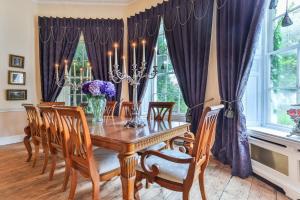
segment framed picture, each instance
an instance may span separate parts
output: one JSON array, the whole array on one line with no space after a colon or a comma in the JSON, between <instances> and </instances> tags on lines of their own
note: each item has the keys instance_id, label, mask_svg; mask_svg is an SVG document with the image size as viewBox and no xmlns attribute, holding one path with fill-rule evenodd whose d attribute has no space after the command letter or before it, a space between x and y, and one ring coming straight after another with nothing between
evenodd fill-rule
<instances>
[{"instance_id":1,"label":"framed picture","mask_svg":"<svg viewBox=\"0 0 300 200\"><path fill-rule=\"evenodd\" d=\"M12 67L20 68L24 68L24 62L25 58L23 56L13 55L10 54L9 57L9 66Z\"/></svg>"},{"instance_id":2,"label":"framed picture","mask_svg":"<svg viewBox=\"0 0 300 200\"><path fill-rule=\"evenodd\" d=\"M27 100L27 90L10 89L9 89L7 90L6 91L6 96L7 100Z\"/></svg>"},{"instance_id":3,"label":"framed picture","mask_svg":"<svg viewBox=\"0 0 300 200\"><path fill-rule=\"evenodd\" d=\"M12 71L8 71L8 84L15 85L25 85L26 79L26 73L24 72Z\"/></svg>"}]
</instances>

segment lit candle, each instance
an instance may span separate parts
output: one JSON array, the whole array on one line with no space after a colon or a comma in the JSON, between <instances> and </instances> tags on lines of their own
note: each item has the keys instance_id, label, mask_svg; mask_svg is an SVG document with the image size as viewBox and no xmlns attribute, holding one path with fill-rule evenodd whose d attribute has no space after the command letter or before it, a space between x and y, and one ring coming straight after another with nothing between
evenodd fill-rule
<instances>
[{"instance_id":1,"label":"lit candle","mask_svg":"<svg viewBox=\"0 0 300 200\"><path fill-rule=\"evenodd\" d=\"M154 50L154 66L157 66L158 61L157 58L157 47L155 47Z\"/></svg>"},{"instance_id":2,"label":"lit candle","mask_svg":"<svg viewBox=\"0 0 300 200\"><path fill-rule=\"evenodd\" d=\"M117 66L118 65L118 61L117 52L118 44L116 43L114 44L115 52L115 65Z\"/></svg>"},{"instance_id":3,"label":"lit candle","mask_svg":"<svg viewBox=\"0 0 300 200\"><path fill-rule=\"evenodd\" d=\"M136 65L136 43L132 43L133 51L133 65Z\"/></svg>"},{"instance_id":4,"label":"lit candle","mask_svg":"<svg viewBox=\"0 0 300 200\"><path fill-rule=\"evenodd\" d=\"M90 75L89 74L90 63L88 62L87 61L86 74L86 78L88 79Z\"/></svg>"},{"instance_id":5,"label":"lit candle","mask_svg":"<svg viewBox=\"0 0 300 200\"><path fill-rule=\"evenodd\" d=\"M65 77L68 73L68 61L66 58L64 61L65 65L64 72Z\"/></svg>"},{"instance_id":6,"label":"lit candle","mask_svg":"<svg viewBox=\"0 0 300 200\"><path fill-rule=\"evenodd\" d=\"M122 56L123 62L123 73L126 74L126 60L125 56Z\"/></svg>"},{"instance_id":7,"label":"lit candle","mask_svg":"<svg viewBox=\"0 0 300 200\"><path fill-rule=\"evenodd\" d=\"M89 72L90 77L89 79L91 82L92 78L92 66L90 66L89 68L90 74Z\"/></svg>"},{"instance_id":8,"label":"lit candle","mask_svg":"<svg viewBox=\"0 0 300 200\"><path fill-rule=\"evenodd\" d=\"M142 62L146 62L145 57L145 50L146 40L142 40L143 53Z\"/></svg>"},{"instance_id":9,"label":"lit candle","mask_svg":"<svg viewBox=\"0 0 300 200\"><path fill-rule=\"evenodd\" d=\"M55 68L56 78L57 82L59 80L59 76L58 72L59 64L55 64Z\"/></svg>"},{"instance_id":10,"label":"lit candle","mask_svg":"<svg viewBox=\"0 0 300 200\"><path fill-rule=\"evenodd\" d=\"M110 51L108 52L109 58L109 72L112 73L112 52Z\"/></svg>"},{"instance_id":11,"label":"lit candle","mask_svg":"<svg viewBox=\"0 0 300 200\"><path fill-rule=\"evenodd\" d=\"M81 66L80 71L80 83L84 82L83 81L83 68Z\"/></svg>"}]
</instances>

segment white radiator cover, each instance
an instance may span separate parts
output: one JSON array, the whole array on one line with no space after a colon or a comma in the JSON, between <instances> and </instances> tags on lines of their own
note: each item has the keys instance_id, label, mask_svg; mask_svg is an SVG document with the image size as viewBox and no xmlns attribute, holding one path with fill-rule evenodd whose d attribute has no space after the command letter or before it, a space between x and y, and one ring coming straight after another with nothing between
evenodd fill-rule
<instances>
[{"instance_id":1,"label":"white radiator cover","mask_svg":"<svg viewBox=\"0 0 300 200\"><path fill-rule=\"evenodd\" d=\"M294 200L300 199L300 138L291 138L285 137L286 133L270 129L262 128L251 128L251 130L248 129L249 141L250 149L252 144L257 146L283 155L288 157L288 171L287 175L278 171L277 171L272 168L257 161L252 159L252 165L254 173L255 173L278 186L282 188L285 192L288 197Z\"/></svg>"}]
</instances>

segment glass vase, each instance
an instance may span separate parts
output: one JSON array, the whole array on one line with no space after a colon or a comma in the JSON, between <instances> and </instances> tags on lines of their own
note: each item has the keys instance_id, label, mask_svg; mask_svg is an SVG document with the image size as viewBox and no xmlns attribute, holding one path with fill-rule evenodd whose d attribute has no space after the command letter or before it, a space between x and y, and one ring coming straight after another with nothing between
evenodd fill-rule
<instances>
[{"instance_id":1,"label":"glass vase","mask_svg":"<svg viewBox=\"0 0 300 200\"><path fill-rule=\"evenodd\" d=\"M88 98L89 106L93 115L93 122L97 123L102 122L103 122L103 117L106 105L106 101L105 96L91 96Z\"/></svg>"}]
</instances>

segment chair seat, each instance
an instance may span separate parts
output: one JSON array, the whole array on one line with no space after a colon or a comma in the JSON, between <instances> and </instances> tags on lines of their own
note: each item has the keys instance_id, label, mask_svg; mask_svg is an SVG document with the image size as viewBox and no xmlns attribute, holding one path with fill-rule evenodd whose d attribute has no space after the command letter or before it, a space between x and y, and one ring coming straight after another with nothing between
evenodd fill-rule
<instances>
[{"instance_id":1,"label":"chair seat","mask_svg":"<svg viewBox=\"0 0 300 200\"><path fill-rule=\"evenodd\" d=\"M158 151L162 149L166 146L166 143L165 142L161 142L161 143L156 144L149 147L140 151L139 152L139 153L143 153L143 152L151 150Z\"/></svg>"},{"instance_id":2,"label":"chair seat","mask_svg":"<svg viewBox=\"0 0 300 200\"><path fill-rule=\"evenodd\" d=\"M119 155L115 152L107 149L102 148L98 148L93 151L93 152L95 160L96 166L98 169L99 174L103 174L117 169L120 167L118 156Z\"/></svg>"},{"instance_id":3,"label":"chair seat","mask_svg":"<svg viewBox=\"0 0 300 200\"><path fill-rule=\"evenodd\" d=\"M152 155L145 160L146 165L150 168L153 164L157 164L159 167L159 172L158 177L175 182L182 183L185 179L187 175L189 167L189 164L185 164L175 163L159 157ZM173 150L162 150L161 153L170 156L177 158L191 158L191 156L187 154ZM137 170L143 172L143 170L141 166L141 163L138 163L137 168Z\"/></svg>"}]
</instances>

